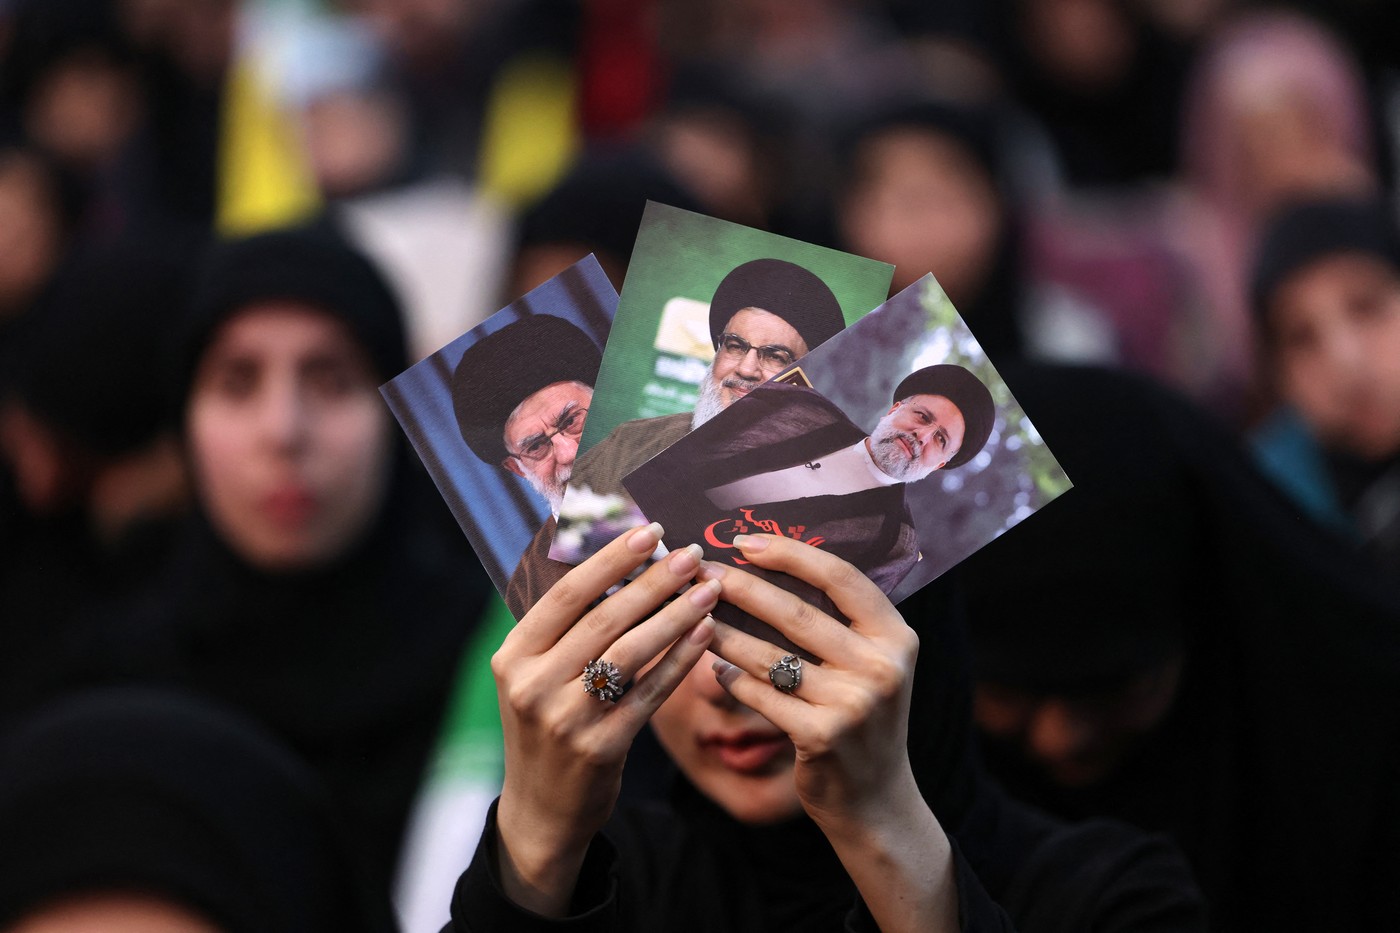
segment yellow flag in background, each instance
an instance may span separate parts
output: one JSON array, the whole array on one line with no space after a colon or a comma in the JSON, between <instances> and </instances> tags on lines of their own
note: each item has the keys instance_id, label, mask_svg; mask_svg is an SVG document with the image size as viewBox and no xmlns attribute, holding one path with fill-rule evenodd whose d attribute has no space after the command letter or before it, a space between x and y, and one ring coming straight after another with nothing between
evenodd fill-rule
<instances>
[{"instance_id":1,"label":"yellow flag in background","mask_svg":"<svg viewBox=\"0 0 1400 933\"><path fill-rule=\"evenodd\" d=\"M220 131L216 228L224 236L241 236L292 224L310 217L320 208L320 196L306 158L295 118L281 108L252 58L243 56L229 69Z\"/></svg>"},{"instance_id":2,"label":"yellow flag in background","mask_svg":"<svg viewBox=\"0 0 1400 933\"><path fill-rule=\"evenodd\" d=\"M568 63L549 53L524 54L507 64L495 80L485 117L478 174L479 184L485 191L505 203L517 206L530 203L552 188L572 162L579 145L575 111L576 81Z\"/></svg>"}]
</instances>

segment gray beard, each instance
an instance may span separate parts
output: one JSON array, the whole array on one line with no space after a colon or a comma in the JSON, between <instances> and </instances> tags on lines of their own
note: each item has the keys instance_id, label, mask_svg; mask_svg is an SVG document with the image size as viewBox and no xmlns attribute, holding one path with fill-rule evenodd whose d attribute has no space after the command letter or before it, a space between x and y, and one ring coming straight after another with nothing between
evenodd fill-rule
<instances>
[{"instance_id":1,"label":"gray beard","mask_svg":"<svg viewBox=\"0 0 1400 933\"><path fill-rule=\"evenodd\" d=\"M556 473L552 481L538 476L532 471L527 468L528 464L517 459L516 463L521 463L524 473L524 477L533 490L547 500L553 515L558 516L567 483L571 475L571 468L565 471L565 475L561 477Z\"/></svg>"},{"instance_id":2,"label":"gray beard","mask_svg":"<svg viewBox=\"0 0 1400 933\"><path fill-rule=\"evenodd\" d=\"M920 463L919 458L924 446L912 435L887 428L883 418L870 442L870 454L879 468L894 479L907 483L918 481L931 473L933 469ZM903 438L913 450L913 458L906 457L903 451L896 443L896 438Z\"/></svg>"},{"instance_id":3,"label":"gray beard","mask_svg":"<svg viewBox=\"0 0 1400 933\"><path fill-rule=\"evenodd\" d=\"M711 369L701 383L700 395L693 413L691 423L692 431L712 419L727 407L721 396L722 383L716 380ZM747 380L730 377L731 387L746 386L751 390L761 384L757 381L751 382Z\"/></svg>"},{"instance_id":4,"label":"gray beard","mask_svg":"<svg viewBox=\"0 0 1400 933\"><path fill-rule=\"evenodd\" d=\"M718 382L714 379L712 371L707 371L706 375L701 384L699 398L693 413L691 424L692 430L696 429L720 413L725 408L720 394L721 388Z\"/></svg>"}]
</instances>

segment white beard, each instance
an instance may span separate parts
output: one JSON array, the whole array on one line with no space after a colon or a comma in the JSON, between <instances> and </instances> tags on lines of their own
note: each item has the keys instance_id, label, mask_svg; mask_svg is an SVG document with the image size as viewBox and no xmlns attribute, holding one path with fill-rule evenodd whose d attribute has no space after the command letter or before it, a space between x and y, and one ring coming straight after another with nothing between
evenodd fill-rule
<instances>
[{"instance_id":1,"label":"white beard","mask_svg":"<svg viewBox=\"0 0 1400 933\"><path fill-rule=\"evenodd\" d=\"M693 413L691 424L693 430L712 419L727 407L721 394L723 384L714 378L712 366L702 381L700 388L700 395ZM762 383L732 376L727 380L729 388L743 388L751 390Z\"/></svg>"},{"instance_id":2,"label":"white beard","mask_svg":"<svg viewBox=\"0 0 1400 933\"><path fill-rule=\"evenodd\" d=\"M935 468L921 464L920 457L924 445L913 435L894 429L889 423L893 417L892 413L882 418L870 438L870 450L872 458L882 471L893 478L905 483L916 482L933 472ZM897 439L903 439L910 447L913 456L906 456Z\"/></svg>"},{"instance_id":3,"label":"white beard","mask_svg":"<svg viewBox=\"0 0 1400 933\"><path fill-rule=\"evenodd\" d=\"M720 413L725 408L720 394L721 388L719 384L713 377L712 371L707 371L706 375L701 384L699 397L691 421L692 430L696 429Z\"/></svg>"},{"instance_id":4,"label":"white beard","mask_svg":"<svg viewBox=\"0 0 1400 933\"><path fill-rule=\"evenodd\" d=\"M572 465L555 471L553 478L542 478L529 469L530 463L516 458L515 462L521 466L526 481L537 493L548 501L552 514L557 518L566 486L572 472Z\"/></svg>"}]
</instances>

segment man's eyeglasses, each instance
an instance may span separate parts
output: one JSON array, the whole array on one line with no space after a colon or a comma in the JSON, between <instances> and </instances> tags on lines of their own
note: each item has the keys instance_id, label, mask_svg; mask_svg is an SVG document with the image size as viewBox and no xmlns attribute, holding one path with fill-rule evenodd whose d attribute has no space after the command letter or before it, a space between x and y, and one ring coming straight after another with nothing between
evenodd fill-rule
<instances>
[{"instance_id":1,"label":"man's eyeglasses","mask_svg":"<svg viewBox=\"0 0 1400 933\"><path fill-rule=\"evenodd\" d=\"M573 408L563 413L555 422L553 428L542 433L532 435L523 440L518 451L512 455L530 461L540 461L552 453L554 437L561 435L575 439L581 435L588 410L587 408Z\"/></svg>"},{"instance_id":2,"label":"man's eyeglasses","mask_svg":"<svg viewBox=\"0 0 1400 933\"><path fill-rule=\"evenodd\" d=\"M760 366L766 370L776 371L786 367L794 362L795 356L791 350L785 347L773 345L759 346L755 347L743 338L733 333L722 333L716 341L716 351L735 361L742 360L752 350L757 352Z\"/></svg>"}]
</instances>

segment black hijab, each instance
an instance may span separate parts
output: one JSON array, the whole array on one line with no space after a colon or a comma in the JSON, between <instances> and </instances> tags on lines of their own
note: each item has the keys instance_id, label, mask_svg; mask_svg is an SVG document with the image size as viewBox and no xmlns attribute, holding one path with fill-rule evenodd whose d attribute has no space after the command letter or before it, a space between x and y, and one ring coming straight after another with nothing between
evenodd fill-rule
<instances>
[{"instance_id":1,"label":"black hijab","mask_svg":"<svg viewBox=\"0 0 1400 933\"><path fill-rule=\"evenodd\" d=\"M387 490L377 514L357 540L328 565L295 572L269 572L250 565L227 545L198 510L161 585L116 632L124 644L110 646L129 676L170 680L234 706L260 721L307 759L347 806L351 828L382 884L391 874L404 825L466 640L475 625L490 584L424 472L399 442ZM306 228L262 235L217 246L202 271L203 288L185 332L175 378L185 397L198 360L227 316L260 299L289 298L312 304L346 323L385 381L405 367L398 302L370 262L327 228Z\"/></svg>"},{"instance_id":2,"label":"black hijab","mask_svg":"<svg viewBox=\"0 0 1400 933\"><path fill-rule=\"evenodd\" d=\"M231 933L368 933L393 929L387 900L363 884L348 853L340 824L319 783L303 764L252 722L189 696L129 687L81 694L44 708L9 735L0 750L0 862L0 926L7 926L50 901L77 895L126 890L163 898L192 910Z\"/></svg>"},{"instance_id":3,"label":"black hijab","mask_svg":"<svg viewBox=\"0 0 1400 933\"><path fill-rule=\"evenodd\" d=\"M168 243L121 241L85 243L67 258L35 303L13 327L7 347L0 349L0 406L12 400L59 443L69 474L52 500L38 505L21 497L5 462L0 469L0 573L0 722L70 685L86 649L81 621L96 608L139 591L161 564L180 516L175 506L150 507L109 528L94 505L102 479L121 467L121 461L169 438L171 425L159 361L165 336L188 300L184 251Z\"/></svg>"},{"instance_id":4,"label":"black hijab","mask_svg":"<svg viewBox=\"0 0 1400 933\"><path fill-rule=\"evenodd\" d=\"M920 637L908 734L909 757L923 797L972 873L958 872L961 919L966 929L1054 933L1156 931L1186 933L1205 929L1200 893L1183 858L1171 845L1114 821L1095 820L1072 825L1012 799L984 772L971 720L971 683L963 603L956 582L946 575L899 604L899 610ZM874 929L874 921L857 901L854 886L819 827L804 816L765 826L740 823L678 775L672 775L669 812L681 816L682 831L658 832L654 807L639 802L638 774L652 764L648 729L630 754L624 788L630 802L615 814L608 830L625 850L639 835L652 858L644 868L623 864L622 884L641 887L640 900L661 902L663 909L643 929L684 918L681 929L788 930Z\"/></svg>"},{"instance_id":5,"label":"black hijab","mask_svg":"<svg viewBox=\"0 0 1400 933\"><path fill-rule=\"evenodd\" d=\"M1059 789L1017 756L991 746L993 770L1013 791L1067 816L1112 815L1173 834L1194 862L1219 929L1357 929L1396 906L1393 879L1400 864L1400 615L1386 591L1357 567L1344 546L1310 525L1262 479L1231 434L1185 401L1139 378L1105 370L1013 365L1002 372L1076 487L964 563L978 676L1030 690L1065 695L1138 670L1174 649L1185 651L1182 678L1172 709L1115 773L1090 789Z\"/></svg>"},{"instance_id":6,"label":"black hijab","mask_svg":"<svg viewBox=\"0 0 1400 933\"><path fill-rule=\"evenodd\" d=\"M928 99L895 101L862 117L847 127L840 142L843 172L848 178L856 169L861 145L884 134L902 130L920 131L950 142L983 173L997 200L999 230L983 280L976 284L976 295L963 299L958 311L975 331L984 350L998 358L1023 353L1025 340L1020 319L1025 298L1023 235L1006 150L1004 115L995 108Z\"/></svg>"}]
</instances>

